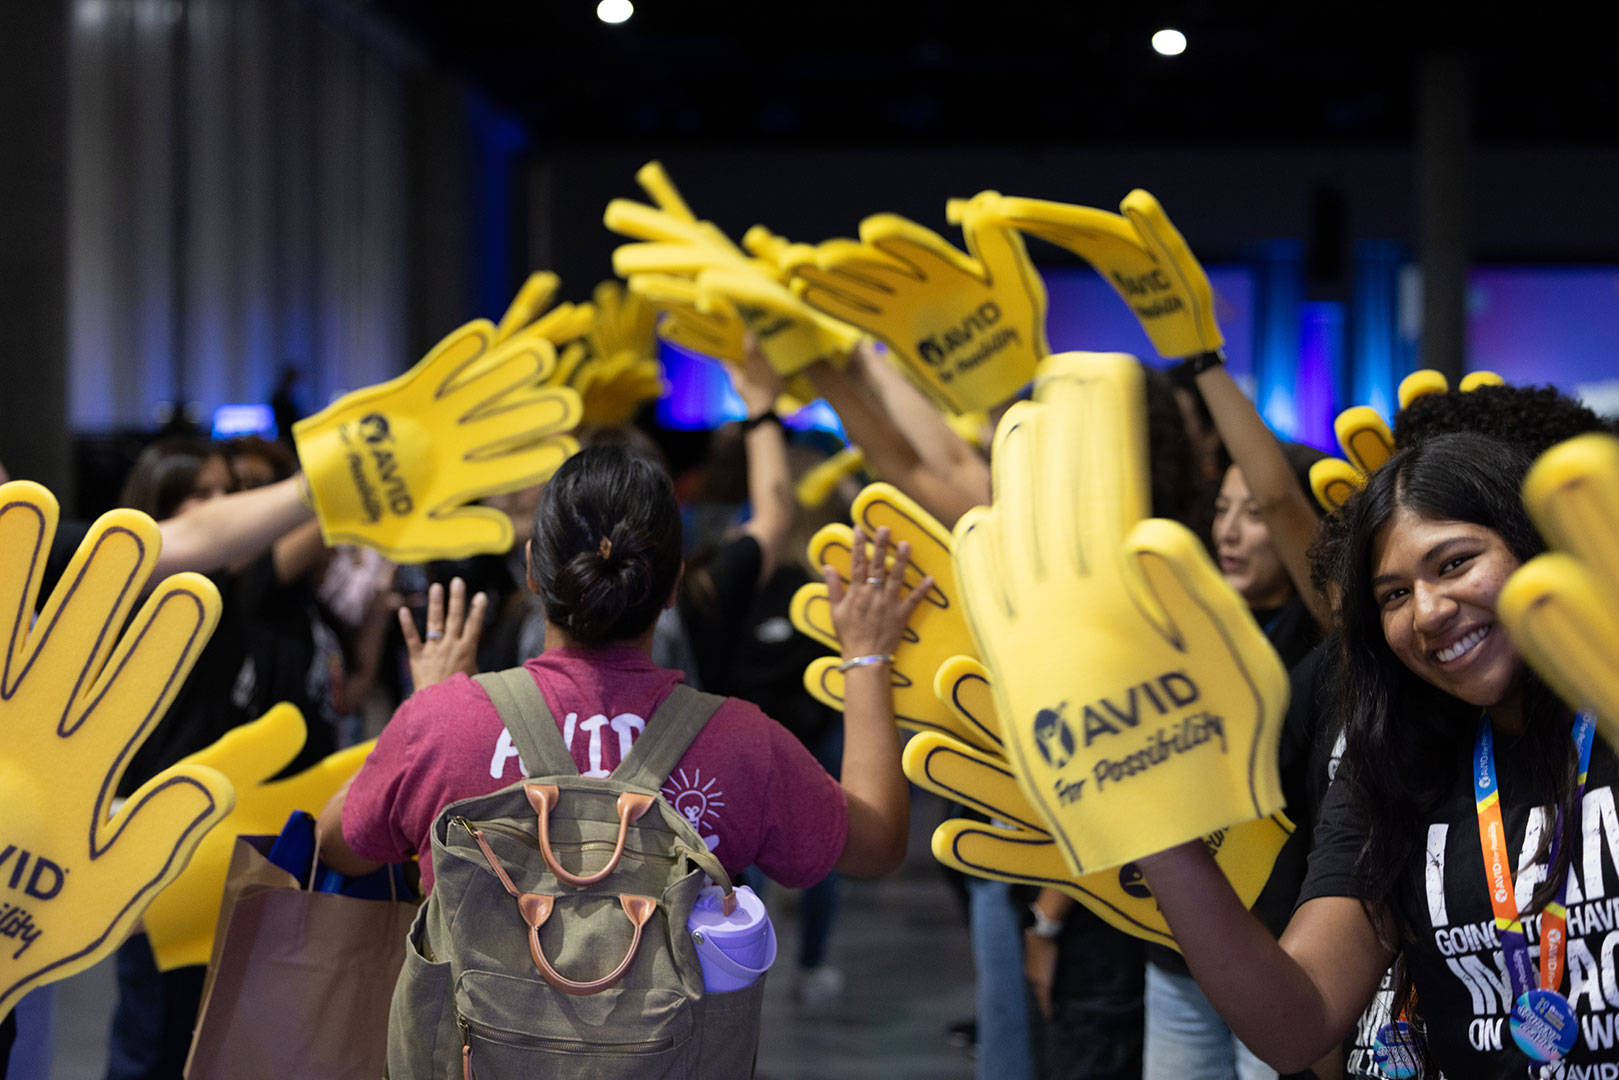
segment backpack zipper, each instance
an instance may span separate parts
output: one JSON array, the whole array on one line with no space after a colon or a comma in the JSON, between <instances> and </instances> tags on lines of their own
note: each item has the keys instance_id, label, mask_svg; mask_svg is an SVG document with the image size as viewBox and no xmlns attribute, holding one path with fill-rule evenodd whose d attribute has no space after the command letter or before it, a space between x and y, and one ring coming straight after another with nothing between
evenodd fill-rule
<instances>
[{"instance_id":1,"label":"backpack zipper","mask_svg":"<svg viewBox=\"0 0 1619 1080\"><path fill-rule=\"evenodd\" d=\"M676 1041L671 1037L645 1043L625 1044L595 1044L579 1040L524 1034L477 1024L458 1012L457 1021L463 1036L463 1070L466 1080L472 1080L471 1063L471 1038L475 1033L481 1040L516 1049L585 1052L598 1056L642 1056L660 1053L673 1049Z\"/></svg>"}]
</instances>

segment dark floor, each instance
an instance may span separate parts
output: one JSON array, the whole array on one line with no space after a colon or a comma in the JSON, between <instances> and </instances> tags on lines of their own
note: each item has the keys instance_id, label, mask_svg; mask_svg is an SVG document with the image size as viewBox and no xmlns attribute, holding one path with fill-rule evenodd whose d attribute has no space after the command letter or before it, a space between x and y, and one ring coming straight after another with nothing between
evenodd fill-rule
<instances>
[{"instance_id":1,"label":"dark floor","mask_svg":"<svg viewBox=\"0 0 1619 1080\"><path fill-rule=\"evenodd\" d=\"M971 1015L973 1004L971 963L964 920L957 903L927 852L928 835L939 818L937 805L926 799L916 805L911 856L902 871L879 881L844 880L829 962L847 978L841 997L812 1007L798 1004L792 994L797 921L796 896L776 888L767 899L780 936L779 959L767 985L759 1069L759 1080L972 1080L974 1067L945 1037L947 1025ZM111 960L56 986L55 1059L48 1080L101 1080L105 1064L105 1035L114 997Z\"/></svg>"}]
</instances>

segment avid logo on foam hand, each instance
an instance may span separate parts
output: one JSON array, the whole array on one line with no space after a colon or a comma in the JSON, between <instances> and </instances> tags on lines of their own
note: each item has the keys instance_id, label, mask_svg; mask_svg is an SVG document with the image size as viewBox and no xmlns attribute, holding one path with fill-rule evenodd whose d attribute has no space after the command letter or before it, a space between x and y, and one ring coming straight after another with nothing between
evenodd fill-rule
<instances>
[{"instance_id":1,"label":"avid logo on foam hand","mask_svg":"<svg viewBox=\"0 0 1619 1080\"><path fill-rule=\"evenodd\" d=\"M338 433L349 450L348 459L350 475L363 507L367 523L374 524L382 519L384 497L388 510L400 517L408 516L415 508L394 450L395 440L387 417L380 413L369 413L356 422L361 445L356 447L350 437L347 423L340 428ZM367 461L377 477L375 485L368 476ZM377 487L378 483L383 487L380 496Z\"/></svg>"},{"instance_id":2,"label":"avid logo on foam hand","mask_svg":"<svg viewBox=\"0 0 1619 1080\"><path fill-rule=\"evenodd\" d=\"M60 893L65 883L67 871L54 861L11 844L0 849L0 874L11 861L11 871L6 887L35 900L49 901ZM30 912L19 903L0 900L0 937L21 941L21 945L13 954L13 959L19 957L43 932L36 927Z\"/></svg>"},{"instance_id":3,"label":"avid logo on foam hand","mask_svg":"<svg viewBox=\"0 0 1619 1080\"><path fill-rule=\"evenodd\" d=\"M1021 340L1017 329L1005 328L991 333L991 328L1001 321L1002 311L994 301L986 301L958 324L950 327L941 334L933 334L919 340L916 347L917 354L932 368L941 369L950 361L950 368L939 372L941 382L949 382L957 375L971 370L1008 345ZM968 356L952 360L954 354L976 341L980 342L978 348Z\"/></svg>"},{"instance_id":4,"label":"avid logo on foam hand","mask_svg":"<svg viewBox=\"0 0 1619 1080\"><path fill-rule=\"evenodd\" d=\"M1183 311L1184 304L1180 297L1173 294L1173 287L1163 272L1156 269L1145 274L1129 275L1114 271L1110 275L1116 286L1125 296L1138 317L1151 319Z\"/></svg>"},{"instance_id":5,"label":"avid logo on foam hand","mask_svg":"<svg viewBox=\"0 0 1619 1080\"><path fill-rule=\"evenodd\" d=\"M1094 762L1091 777L1070 781L1059 777L1052 788L1062 803L1073 803L1083 797L1086 783L1094 783L1096 791L1159 765L1206 744L1217 745L1221 753L1228 751L1222 718L1206 711L1184 712L1203 697L1195 682L1185 671L1173 671L1128 687L1124 692L1088 703L1081 712L1083 743L1087 749L1099 738L1122 735L1149 720L1179 715L1150 734L1144 747L1118 757L1101 757ZM1060 772L1073 760L1078 742L1065 715L1068 702L1038 712L1031 727L1036 745L1048 766Z\"/></svg>"}]
</instances>

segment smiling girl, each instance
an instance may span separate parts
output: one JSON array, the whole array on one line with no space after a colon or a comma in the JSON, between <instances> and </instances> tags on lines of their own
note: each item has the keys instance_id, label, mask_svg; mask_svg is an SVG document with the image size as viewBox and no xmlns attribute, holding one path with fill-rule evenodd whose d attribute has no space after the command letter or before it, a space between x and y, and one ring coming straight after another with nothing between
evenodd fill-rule
<instances>
[{"instance_id":1,"label":"smiling girl","mask_svg":"<svg viewBox=\"0 0 1619 1080\"><path fill-rule=\"evenodd\" d=\"M1343 543L1335 546L1329 576L1341 590L1341 624L1328 647L1348 736L1344 761L1325 804L1300 905L1280 942L1243 911L1199 845L1184 846L1143 861L1143 868L1199 983L1241 1039L1284 1072L1311 1063L1349 1032L1389 964L1397 960L1395 1012L1409 1027L1383 1031L1383 1051L1430 1076L1495 1077L1538 1075L1553 1062L1584 1065L1619 1061L1611 1029L1619 992L1610 973L1619 938L1602 900L1619 889L1619 823L1614 811L1615 759L1604 744L1589 749L1589 780L1581 785L1578 746L1590 746L1589 731L1530 672L1495 617L1496 598L1510 572L1544 548L1517 495L1529 460L1521 451L1478 435L1434 437L1394 457L1343 510ZM1555 900L1568 911L1559 929Z\"/></svg>"}]
</instances>

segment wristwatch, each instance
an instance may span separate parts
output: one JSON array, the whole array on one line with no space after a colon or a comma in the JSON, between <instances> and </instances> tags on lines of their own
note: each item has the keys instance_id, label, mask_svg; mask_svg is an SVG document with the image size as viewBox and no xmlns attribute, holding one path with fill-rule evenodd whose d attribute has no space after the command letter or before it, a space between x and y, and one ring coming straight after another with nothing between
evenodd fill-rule
<instances>
[{"instance_id":1,"label":"wristwatch","mask_svg":"<svg viewBox=\"0 0 1619 1080\"><path fill-rule=\"evenodd\" d=\"M1051 918L1039 907L1038 902L1030 902L1029 908L1034 920L1032 925L1026 928L1027 932L1039 937L1048 939L1057 937L1063 929L1063 920Z\"/></svg>"}]
</instances>

